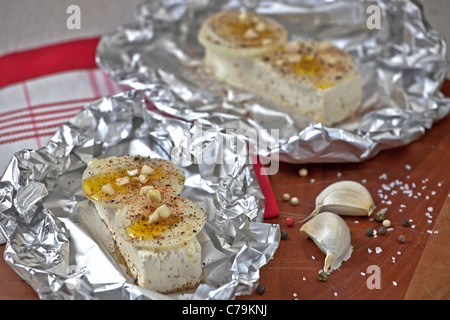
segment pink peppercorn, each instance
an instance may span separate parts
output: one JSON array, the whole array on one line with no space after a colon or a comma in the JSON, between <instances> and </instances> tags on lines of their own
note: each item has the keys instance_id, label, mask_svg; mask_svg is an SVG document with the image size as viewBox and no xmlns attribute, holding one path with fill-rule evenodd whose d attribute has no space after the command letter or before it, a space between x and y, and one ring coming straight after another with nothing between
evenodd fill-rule
<instances>
[{"instance_id":1,"label":"pink peppercorn","mask_svg":"<svg viewBox=\"0 0 450 320\"><path fill-rule=\"evenodd\" d=\"M290 217L286 218L286 224L288 227L292 227L294 224L294 219Z\"/></svg>"}]
</instances>

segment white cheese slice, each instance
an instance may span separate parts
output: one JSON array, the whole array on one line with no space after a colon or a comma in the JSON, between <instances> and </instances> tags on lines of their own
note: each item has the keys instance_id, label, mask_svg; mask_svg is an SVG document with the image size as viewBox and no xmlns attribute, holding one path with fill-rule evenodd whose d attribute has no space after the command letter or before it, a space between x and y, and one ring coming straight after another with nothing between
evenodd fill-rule
<instances>
[{"instance_id":1,"label":"white cheese slice","mask_svg":"<svg viewBox=\"0 0 450 320\"><path fill-rule=\"evenodd\" d=\"M224 11L210 17L202 24L198 36L199 41L205 48L204 66L206 70L220 80L239 88L259 94L292 109L326 125L332 125L354 116L361 103L362 95L362 82L359 73L354 67L354 62L350 55L327 42L285 42L286 32L281 25L263 16L253 13L244 16L232 11Z\"/></svg>"},{"instance_id":2,"label":"white cheese slice","mask_svg":"<svg viewBox=\"0 0 450 320\"><path fill-rule=\"evenodd\" d=\"M184 186L185 176L181 168L169 161L163 159L142 157L143 156L124 156L120 157L112 157L105 159L99 159L95 158L90 161L86 170L84 171L82 179L82 188L87 197L91 200L113 208L120 208L131 201L134 193L139 191L143 186L151 186L160 191L163 198L165 195L180 194ZM140 171L144 164L152 168L152 174L141 180L137 177L130 178L129 183L118 186L115 180L131 174L137 174L136 170ZM115 189L114 195L101 190L102 186L109 184Z\"/></svg>"}]
</instances>

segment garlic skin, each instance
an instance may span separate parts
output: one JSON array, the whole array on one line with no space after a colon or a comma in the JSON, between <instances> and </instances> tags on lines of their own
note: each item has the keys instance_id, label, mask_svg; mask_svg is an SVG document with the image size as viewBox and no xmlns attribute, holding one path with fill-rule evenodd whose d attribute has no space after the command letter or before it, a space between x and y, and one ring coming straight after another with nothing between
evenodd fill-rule
<instances>
[{"instance_id":1,"label":"garlic skin","mask_svg":"<svg viewBox=\"0 0 450 320\"><path fill-rule=\"evenodd\" d=\"M324 263L323 271L326 272L330 269L332 271L340 267L343 261L348 260L352 254L353 248L351 244L351 237L349 228L343 219L337 214L330 212L323 212L320 214L315 216L301 227L300 232L307 238L311 238L320 249L326 256Z\"/></svg>"},{"instance_id":2,"label":"garlic skin","mask_svg":"<svg viewBox=\"0 0 450 320\"><path fill-rule=\"evenodd\" d=\"M357 182L348 180L344 180L331 184L320 192L316 199L316 208L304 221L308 220L319 213L326 211L335 213L339 215L360 216L369 216L373 213L375 206L372 196L365 186Z\"/></svg>"}]
</instances>

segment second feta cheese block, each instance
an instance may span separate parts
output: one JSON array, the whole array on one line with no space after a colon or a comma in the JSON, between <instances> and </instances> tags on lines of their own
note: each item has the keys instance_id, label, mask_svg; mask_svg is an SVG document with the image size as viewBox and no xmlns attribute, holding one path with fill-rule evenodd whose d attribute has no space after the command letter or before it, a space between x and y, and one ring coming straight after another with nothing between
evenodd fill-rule
<instances>
[{"instance_id":1,"label":"second feta cheese block","mask_svg":"<svg viewBox=\"0 0 450 320\"><path fill-rule=\"evenodd\" d=\"M231 11L224 11L214 15L204 22L199 32L199 41L205 48L204 66L206 71L222 81L242 89L259 94L292 109L326 125L332 125L350 118L355 115L361 103L362 95L362 81L351 55L328 42L286 42L287 34L281 25L271 19L255 13L242 13Z\"/></svg>"},{"instance_id":2,"label":"second feta cheese block","mask_svg":"<svg viewBox=\"0 0 450 320\"><path fill-rule=\"evenodd\" d=\"M106 225L129 271L139 286L162 293L176 292L195 288L202 280L201 248L196 236L202 229L206 221L206 214L199 205L179 195L183 188L185 177L181 169L170 161L134 156L125 156L102 159L93 159L88 165L83 176L82 185L85 194L95 205L96 211Z\"/></svg>"}]
</instances>

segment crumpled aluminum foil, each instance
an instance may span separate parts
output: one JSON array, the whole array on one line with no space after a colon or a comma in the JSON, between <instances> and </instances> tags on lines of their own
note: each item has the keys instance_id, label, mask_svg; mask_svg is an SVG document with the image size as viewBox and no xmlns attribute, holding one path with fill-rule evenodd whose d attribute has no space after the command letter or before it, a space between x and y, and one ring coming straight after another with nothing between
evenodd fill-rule
<instances>
[{"instance_id":1,"label":"crumpled aluminum foil","mask_svg":"<svg viewBox=\"0 0 450 320\"><path fill-rule=\"evenodd\" d=\"M147 96L141 91L131 90L112 97L107 97L87 105L78 115L59 128L47 145L38 150L23 150L14 155L0 183L0 231L8 238L4 256L7 263L35 289L41 299L165 299L169 298L216 299L231 299L236 296L250 293L258 284L260 268L272 258L278 247L280 236L279 226L263 223L264 199L248 156L246 140L213 128L203 128L201 123L193 123L165 116L150 110ZM198 203L207 212L207 223L198 237L201 244L204 275L203 283L193 292L165 295L143 289L133 284L116 254L113 242L101 220L91 211L93 207L84 195L81 186L81 175L92 157L120 156L127 154L137 154L168 159L180 165L186 173L186 184L182 195ZM95 222L99 228L89 228Z\"/></svg>"},{"instance_id":2,"label":"crumpled aluminum foil","mask_svg":"<svg viewBox=\"0 0 450 320\"><path fill-rule=\"evenodd\" d=\"M438 120L444 118L450 111L450 99L443 96L439 89L445 77L447 65L445 58L446 45L442 37L427 24L419 6L412 1L373 0L269 1L247 0L238 1L175 0L173 1L145 1L134 10L134 23L121 26L115 31L102 37L97 50L97 64L117 81L137 89L151 89L155 93L150 97L159 110L187 120L200 119L209 125L225 128L279 129L277 137L266 135L265 147L257 151L263 156L278 154L281 161L293 163L322 162L358 162L371 158L383 150L405 145L417 139ZM330 128L252 94L221 84L202 71L203 48L198 43L196 35L202 21L215 12L240 6L267 15L277 20L286 27L291 40L327 40L348 51L354 58L363 78L363 101L356 119ZM380 11L380 29L372 29L374 6Z\"/></svg>"}]
</instances>

